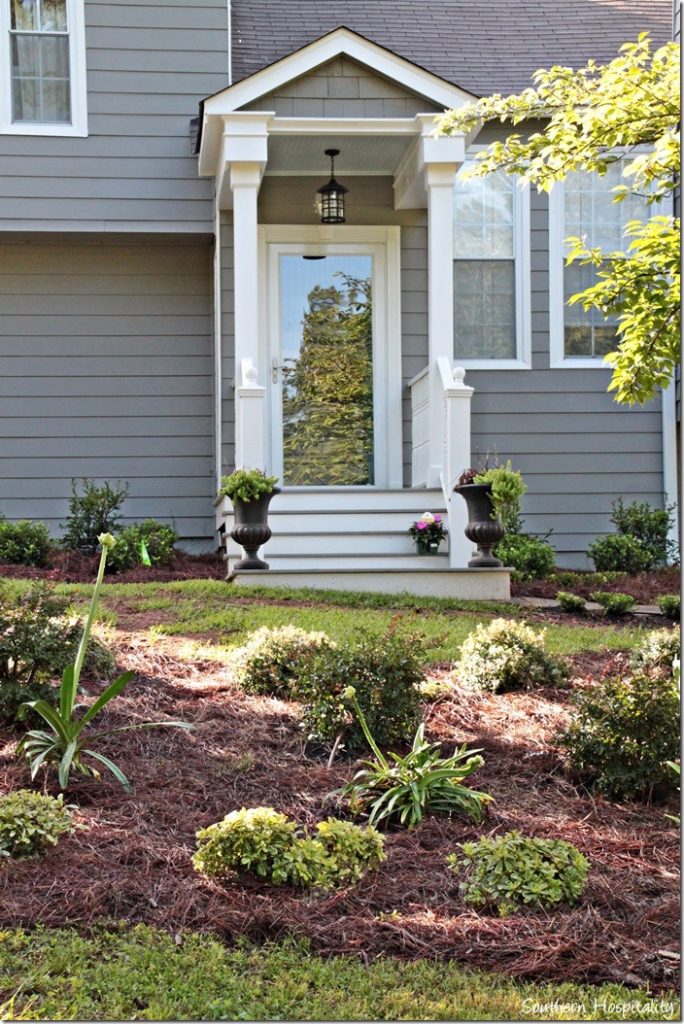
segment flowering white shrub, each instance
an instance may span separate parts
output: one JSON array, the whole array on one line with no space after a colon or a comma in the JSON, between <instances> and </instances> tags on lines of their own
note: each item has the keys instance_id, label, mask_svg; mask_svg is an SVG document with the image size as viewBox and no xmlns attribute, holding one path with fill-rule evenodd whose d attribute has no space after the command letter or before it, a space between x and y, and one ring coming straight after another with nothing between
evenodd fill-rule
<instances>
[{"instance_id":1,"label":"flowering white shrub","mask_svg":"<svg viewBox=\"0 0 684 1024\"><path fill-rule=\"evenodd\" d=\"M549 654L545 648L545 631L536 632L526 623L497 618L487 625L481 624L467 637L462 646L459 660L455 667L455 674L463 685L494 692L504 692L562 683L567 678L568 672L565 663Z\"/></svg>"},{"instance_id":2,"label":"flowering white shrub","mask_svg":"<svg viewBox=\"0 0 684 1024\"><path fill-rule=\"evenodd\" d=\"M246 644L234 652L231 663L236 680L247 692L284 697L290 695L291 686L296 677L298 668L303 660L325 649L333 649L337 645L323 632L308 632L291 625L274 628L262 627L251 634Z\"/></svg>"},{"instance_id":3,"label":"flowering white shrub","mask_svg":"<svg viewBox=\"0 0 684 1024\"><path fill-rule=\"evenodd\" d=\"M632 660L633 666L639 668L665 668L674 674L674 663L680 659L681 653L681 643L679 631L675 629L657 629L647 633L643 640L633 653Z\"/></svg>"}]
</instances>

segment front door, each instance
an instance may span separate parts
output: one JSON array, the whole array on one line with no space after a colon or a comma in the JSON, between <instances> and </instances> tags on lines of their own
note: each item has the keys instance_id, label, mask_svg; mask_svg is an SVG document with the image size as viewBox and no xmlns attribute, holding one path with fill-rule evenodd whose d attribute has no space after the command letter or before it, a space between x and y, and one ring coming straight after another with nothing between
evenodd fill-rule
<instances>
[{"instance_id":1,"label":"front door","mask_svg":"<svg viewBox=\"0 0 684 1024\"><path fill-rule=\"evenodd\" d=\"M389 486L391 450L399 439L388 443L388 418L387 257L385 245L374 243L292 242L270 244L268 262L272 464L284 487L328 487Z\"/></svg>"}]
</instances>

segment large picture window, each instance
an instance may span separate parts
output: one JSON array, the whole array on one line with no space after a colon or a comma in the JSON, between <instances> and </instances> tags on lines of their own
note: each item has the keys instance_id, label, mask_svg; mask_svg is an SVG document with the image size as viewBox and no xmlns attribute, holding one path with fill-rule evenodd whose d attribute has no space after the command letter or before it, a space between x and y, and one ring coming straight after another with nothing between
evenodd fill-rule
<instances>
[{"instance_id":1,"label":"large picture window","mask_svg":"<svg viewBox=\"0 0 684 1024\"><path fill-rule=\"evenodd\" d=\"M458 172L454 193L454 358L466 366L500 366L521 367L529 364L526 358L528 272L529 231L527 224L527 195L519 190L510 176L498 172L483 178L464 178L463 173L469 162Z\"/></svg>"},{"instance_id":2,"label":"large picture window","mask_svg":"<svg viewBox=\"0 0 684 1024\"><path fill-rule=\"evenodd\" d=\"M569 237L582 237L590 247L599 247L606 252L625 251L627 244L624 237L625 224L634 219L646 220L652 213L644 197L629 194L623 202L614 203L614 188L624 182L623 171L626 160L616 160L603 177L591 172L579 172L568 175L564 182L554 186L550 199L551 331L552 362L556 364L600 366L605 355L614 350L618 342L617 318L605 319L597 309L584 310L581 303L566 305L571 296L585 290L597 281L597 267L576 263L564 266L568 248L564 240Z\"/></svg>"},{"instance_id":3,"label":"large picture window","mask_svg":"<svg viewBox=\"0 0 684 1024\"><path fill-rule=\"evenodd\" d=\"M3 12L0 20L7 59L8 77L0 90L0 102L3 107L1 129L6 132L29 134L85 134L85 63L83 25L83 0L0 0Z\"/></svg>"}]
</instances>

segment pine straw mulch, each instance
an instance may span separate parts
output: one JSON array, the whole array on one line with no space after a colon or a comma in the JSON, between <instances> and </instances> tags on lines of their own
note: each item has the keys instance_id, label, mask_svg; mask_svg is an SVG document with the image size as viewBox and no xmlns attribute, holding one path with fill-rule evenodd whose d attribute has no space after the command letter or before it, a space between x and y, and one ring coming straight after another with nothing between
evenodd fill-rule
<instances>
[{"instance_id":1,"label":"pine straw mulch","mask_svg":"<svg viewBox=\"0 0 684 1024\"><path fill-rule=\"evenodd\" d=\"M316 951L363 956L441 957L514 976L553 980L614 981L661 990L676 985L678 961L678 832L658 807L613 804L579 793L563 776L560 756L550 739L567 718L567 692L549 690L502 696L460 694L425 709L429 732L449 745L465 742L483 748L487 762L474 783L496 798L482 826L459 820L429 819L413 832L395 830L386 837L387 862L354 887L316 897L257 881L209 882L195 873L190 862L197 830L241 806L272 805L310 826L337 810L326 796L351 776L353 764L340 760L328 772L323 761L306 758L296 704L245 696L234 687L228 669L216 661L189 661L176 656L171 639L152 646L131 634L120 638L120 663L136 670L136 679L107 717L112 725L139 719L182 718L196 726L190 735L177 730L140 731L109 737L102 747L136 784L130 797L113 783L76 779L67 797L83 827L38 861L12 861L0 867L0 927L74 925L84 931L102 918L154 924L175 933L183 929L212 930L230 941L242 935L256 941L295 935L308 938ZM460 897L457 879L444 860L462 841L514 828L532 835L560 837L576 844L592 864L586 891L577 908L500 918L468 909ZM0 792L30 784L27 769L14 756L15 737L0 733Z\"/></svg>"},{"instance_id":2,"label":"pine straw mulch","mask_svg":"<svg viewBox=\"0 0 684 1024\"><path fill-rule=\"evenodd\" d=\"M596 579L597 574L584 571L562 570L562 584L554 579L538 580L523 582L511 581L511 594L515 597L525 596L555 599L558 591L569 591L591 601L591 593L598 591L627 593L632 596L638 604L655 604L659 596L680 593L680 570L678 566L662 568L630 575L625 573L619 575L616 579L606 582Z\"/></svg>"},{"instance_id":3,"label":"pine straw mulch","mask_svg":"<svg viewBox=\"0 0 684 1024\"><path fill-rule=\"evenodd\" d=\"M190 579L225 579L226 573L225 563L219 554L192 555L175 549L173 561L169 567L157 567L137 566L122 572L105 576L107 582L126 583L159 583ZM27 579L45 580L57 583L95 583L100 559L100 554L89 555L81 552L56 549L50 553L47 566L41 568L14 564L0 564L0 576Z\"/></svg>"}]
</instances>

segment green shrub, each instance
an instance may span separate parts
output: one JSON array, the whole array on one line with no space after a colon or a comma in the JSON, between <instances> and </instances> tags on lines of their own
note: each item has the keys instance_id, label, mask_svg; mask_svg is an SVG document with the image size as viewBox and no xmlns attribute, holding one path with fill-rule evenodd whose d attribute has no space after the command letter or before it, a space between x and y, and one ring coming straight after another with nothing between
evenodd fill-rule
<instances>
[{"instance_id":1,"label":"green shrub","mask_svg":"<svg viewBox=\"0 0 684 1024\"><path fill-rule=\"evenodd\" d=\"M0 563L17 564L40 567L44 566L53 547L48 528L44 523L27 520L11 522L0 516Z\"/></svg>"},{"instance_id":2,"label":"green shrub","mask_svg":"<svg viewBox=\"0 0 684 1024\"><path fill-rule=\"evenodd\" d=\"M607 797L614 799L650 799L654 792L672 790L672 777L664 762L679 757L679 697L677 684L672 677L662 673L635 671L632 675L602 680L576 696L574 717L569 727L558 739L568 752L570 770L583 781L594 786Z\"/></svg>"},{"instance_id":3,"label":"green shrub","mask_svg":"<svg viewBox=\"0 0 684 1024\"><path fill-rule=\"evenodd\" d=\"M462 782L485 763L478 751L468 751L465 744L450 757L442 758L440 744L425 742L423 722L418 726L411 750L406 756L391 754L391 762L384 756L376 743L358 703L353 687L348 687L343 695L352 705L368 743L377 759L364 762L364 766L340 792L347 797L354 812L368 812L370 825L394 819L410 828L420 823L425 814L444 814L461 813L477 822L481 820L483 807L491 798L486 794L469 789Z\"/></svg>"},{"instance_id":4,"label":"green shrub","mask_svg":"<svg viewBox=\"0 0 684 1024\"><path fill-rule=\"evenodd\" d=\"M194 868L208 877L223 879L234 873L254 874L275 884L287 883L304 888L328 888L361 878L365 871L376 866L385 858L382 838L373 828L361 828L350 823L329 819L317 826L317 838L302 833L293 821L271 808L261 807L230 812L223 820L197 832L198 849L193 858Z\"/></svg>"},{"instance_id":5,"label":"green shrub","mask_svg":"<svg viewBox=\"0 0 684 1024\"><path fill-rule=\"evenodd\" d=\"M464 873L464 879L460 885L466 903L481 908L495 908L502 917L524 907L539 909L551 909L562 903L575 904L583 892L589 868L589 862L574 845L561 840L524 837L517 830L498 837L485 837L477 842L462 843L463 856L452 855L446 859L456 873Z\"/></svg>"},{"instance_id":6,"label":"green shrub","mask_svg":"<svg viewBox=\"0 0 684 1024\"><path fill-rule=\"evenodd\" d=\"M332 650L337 645L323 632L309 632L290 625L274 628L262 627L250 635L246 644L235 651L231 662L236 680L247 693L282 697L292 696L292 688L303 662L314 654L324 649Z\"/></svg>"},{"instance_id":7,"label":"green shrub","mask_svg":"<svg viewBox=\"0 0 684 1024\"><path fill-rule=\"evenodd\" d=\"M545 648L545 630L537 633L525 623L512 620L496 619L487 625L481 624L466 638L461 647L460 656L454 670L457 677L463 685L482 690L501 692L561 684L567 677L568 672L565 663L549 654Z\"/></svg>"},{"instance_id":8,"label":"green shrub","mask_svg":"<svg viewBox=\"0 0 684 1024\"><path fill-rule=\"evenodd\" d=\"M586 600L581 596L559 590L556 596L562 611L570 613L581 614L586 611Z\"/></svg>"},{"instance_id":9,"label":"green shrub","mask_svg":"<svg viewBox=\"0 0 684 1024\"><path fill-rule=\"evenodd\" d=\"M117 533L115 545L109 555L107 566L111 571L120 572L144 563L142 544L152 566L167 566L172 563L174 556L174 546L178 539L178 535L172 527L152 519L148 519L138 524L134 524Z\"/></svg>"},{"instance_id":10,"label":"green shrub","mask_svg":"<svg viewBox=\"0 0 684 1024\"><path fill-rule=\"evenodd\" d=\"M277 476L268 476L259 470L247 469L238 469L229 475L222 477L218 497L227 496L232 500L236 499L246 502L258 499L263 496L274 492L278 480Z\"/></svg>"},{"instance_id":11,"label":"green shrub","mask_svg":"<svg viewBox=\"0 0 684 1024\"><path fill-rule=\"evenodd\" d=\"M0 855L18 858L35 856L48 847L56 845L60 836L73 830L72 818L69 808L64 805L61 797L55 798L26 790L19 790L0 798Z\"/></svg>"},{"instance_id":12,"label":"green shrub","mask_svg":"<svg viewBox=\"0 0 684 1024\"><path fill-rule=\"evenodd\" d=\"M67 599L55 595L44 583L33 585L22 597L11 597L0 591L0 723L11 725L20 722L35 720L29 709L21 707L24 702L42 699L54 705L58 698L58 690L47 681L59 675L74 658L82 632L82 623L76 617L66 617ZM84 663L84 674L91 678L110 678L116 667L114 657L104 644L95 637L90 638Z\"/></svg>"},{"instance_id":13,"label":"green shrub","mask_svg":"<svg viewBox=\"0 0 684 1024\"><path fill-rule=\"evenodd\" d=\"M648 563L644 568L649 569L664 563L672 552L672 544L669 539L669 533L673 523L674 506L667 506L663 509L655 509L645 502L633 502L629 505L625 506L621 498L612 504L612 514L611 519L621 535L629 536L639 541L648 554Z\"/></svg>"},{"instance_id":14,"label":"green shrub","mask_svg":"<svg viewBox=\"0 0 684 1024\"><path fill-rule=\"evenodd\" d=\"M672 595L664 595L658 598L658 606L663 615L668 618L674 620L679 620L681 613L681 599L679 594Z\"/></svg>"},{"instance_id":15,"label":"green shrub","mask_svg":"<svg viewBox=\"0 0 684 1024\"><path fill-rule=\"evenodd\" d=\"M521 500L528 489L520 473L512 469L512 464L509 459L505 465L488 468L477 474L474 479L474 483L492 483L491 500L495 517L500 518L508 533L519 533L521 528Z\"/></svg>"},{"instance_id":16,"label":"green shrub","mask_svg":"<svg viewBox=\"0 0 684 1024\"><path fill-rule=\"evenodd\" d=\"M595 592L591 594L592 600L603 607L607 616L615 618L622 617L629 613L635 604L635 599L630 595L617 592Z\"/></svg>"},{"instance_id":17,"label":"green shrub","mask_svg":"<svg viewBox=\"0 0 684 1024\"><path fill-rule=\"evenodd\" d=\"M107 482L98 487L92 480L84 478L81 482L83 494L78 494L77 480L72 480L72 496L69 503L69 515L64 525L63 546L70 550L84 550L94 553L98 550L100 534L116 532L120 517L117 513L128 494L128 485L113 487Z\"/></svg>"},{"instance_id":18,"label":"green shrub","mask_svg":"<svg viewBox=\"0 0 684 1024\"><path fill-rule=\"evenodd\" d=\"M383 837L373 827L360 827L350 822L331 818L316 825L316 841L322 845L333 864L333 875L336 884L346 884L360 880L366 872L379 866L385 859Z\"/></svg>"},{"instance_id":19,"label":"green shrub","mask_svg":"<svg viewBox=\"0 0 684 1024\"><path fill-rule=\"evenodd\" d=\"M369 727L381 747L391 747L411 739L420 719L420 696L415 686L424 678L419 659L421 648L417 638L393 633L382 635L360 632L353 642L330 649L322 649L313 657L302 662L295 688L295 696L304 703L304 723L311 735L323 741L332 742L342 733L347 750L355 749L364 744L363 731L342 696L346 687L353 686Z\"/></svg>"},{"instance_id":20,"label":"green shrub","mask_svg":"<svg viewBox=\"0 0 684 1024\"><path fill-rule=\"evenodd\" d=\"M635 574L648 569L651 562L651 556L641 541L628 535L620 534L615 534L599 538L589 547L587 552L588 556L594 563L596 570L600 572L607 571L613 572Z\"/></svg>"},{"instance_id":21,"label":"green shrub","mask_svg":"<svg viewBox=\"0 0 684 1024\"><path fill-rule=\"evenodd\" d=\"M641 669L665 669L671 677L674 673L674 664L681 656L681 638L678 630L670 629L659 629L648 632L640 644L632 653L631 663L634 668Z\"/></svg>"},{"instance_id":22,"label":"green shrub","mask_svg":"<svg viewBox=\"0 0 684 1024\"><path fill-rule=\"evenodd\" d=\"M495 554L505 565L513 568L515 579L522 580L543 579L553 571L555 564L555 551L550 544L539 538L519 533L507 533L496 547Z\"/></svg>"}]
</instances>

